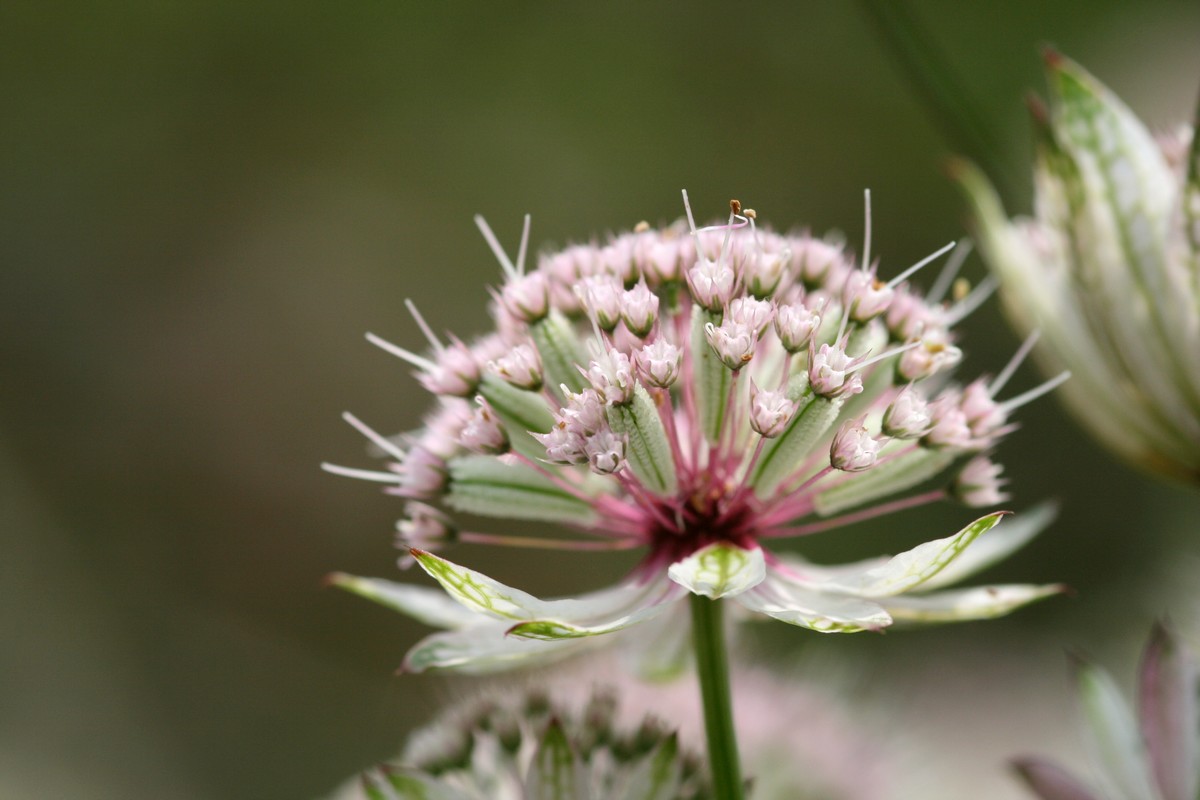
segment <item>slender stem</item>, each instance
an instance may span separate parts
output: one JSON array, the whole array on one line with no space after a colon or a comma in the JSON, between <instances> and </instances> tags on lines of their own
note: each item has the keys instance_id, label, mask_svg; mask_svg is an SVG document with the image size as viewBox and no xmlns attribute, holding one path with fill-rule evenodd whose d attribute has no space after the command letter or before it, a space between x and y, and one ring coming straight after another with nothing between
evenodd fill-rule
<instances>
[{"instance_id":1,"label":"slender stem","mask_svg":"<svg viewBox=\"0 0 1200 800\"><path fill-rule=\"evenodd\" d=\"M723 609L721 601L698 595L690 595L694 648L702 700L710 766L716 800L740 800L744 797L737 743L733 720L727 653L724 640Z\"/></svg>"}]
</instances>

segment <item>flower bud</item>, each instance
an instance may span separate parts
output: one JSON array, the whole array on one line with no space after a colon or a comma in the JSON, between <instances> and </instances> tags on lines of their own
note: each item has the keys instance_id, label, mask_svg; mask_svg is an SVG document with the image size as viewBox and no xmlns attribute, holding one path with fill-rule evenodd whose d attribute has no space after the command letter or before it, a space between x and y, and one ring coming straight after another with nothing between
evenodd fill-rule
<instances>
[{"instance_id":1,"label":"flower bud","mask_svg":"<svg viewBox=\"0 0 1200 800\"><path fill-rule=\"evenodd\" d=\"M406 550L413 547L423 550L434 551L444 544L453 543L457 536L457 530L448 516L433 506L421 502L411 501L405 507L405 517L396 523L396 546L400 549Z\"/></svg>"},{"instance_id":2,"label":"flower bud","mask_svg":"<svg viewBox=\"0 0 1200 800\"><path fill-rule=\"evenodd\" d=\"M833 468L847 472L862 472L876 465L881 442L870 434L863 425L866 416L844 422L833 438L830 451L830 463Z\"/></svg>"},{"instance_id":3,"label":"flower bud","mask_svg":"<svg viewBox=\"0 0 1200 800\"><path fill-rule=\"evenodd\" d=\"M791 261L791 251L785 247L782 251L777 253L763 252L755 254L748 258L743 266L743 279L750 294L756 298L763 299L770 297L778 287L781 281L785 266Z\"/></svg>"},{"instance_id":4,"label":"flower bud","mask_svg":"<svg viewBox=\"0 0 1200 800\"><path fill-rule=\"evenodd\" d=\"M579 433L571 428L567 421L559 419L547 434L531 434L534 438L546 448L546 460L555 464L580 464L587 462L587 456L584 450L584 437Z\"/></svg>"},{"instance_id":5,"label":"flower bud","mask_svg":"<svg viewBox=\"0 0 1200 800\"><path fill-rule=\"evenodd\" d=\"M472 452L487 455L495 455L508 452L510 445L507 434L496 414L482 397L476 397L478 406L471 419L464 428L460 438L464 447Z\"/></svg>"},{"instance_id":6,"label":"flower bud","mask_svg":"<svg viewBox=\"0 0 1200 800\"><path fill-rule=\"evenodd\" d=\"M818 239L806 238L793 249L793 256L797 261L800 274L805 283L811 286L822 284L835 263L840 264L843 258L842 253L842 246L829 243Z\"/></svg>"},{"instance_id":7,"label":"flower bud","mask_svg":"<svg viewBox=\"0 0 1200 800\"><path fill-rule=\"evenodd\" d=\"M709 323L705 324L705 332L708 343L723 364L730 369L736 371L741 369L752 359L757 341L753 329L746 325L726 318L719 327Z\"/></svg>"},{"instance_id":8,"label":"flower bud","mask_svg":"<svg viewBox=\"0 0 1200 800\"><path fill-rule=\"evenodd\" d=\"M786 351L793 354L804 350L821 324L821 318L819 314L811 310L802 302L776 306L774 318L774 328Z\"/></svg>"},{"instance_id":9,"label":"flower bud","mask_svg":"<svg viewBox=\"0 0 1200 800\"><path fill-rule=\"evenodd\" d=\"M736 275L728 265L700 257L697 262L687 273L688 284L693 297L698 304L707 310L716 313L722 311L732 298Z\"/></svg>"},{"instance_id":10,"label":"flower bud","mask_svg":"<svg viewBox=\"0 0 1200 800\"><path fill-rule=\"evenodd\" d=\"M980 380L967 385L963 391L961 401L961 408L973 435L978 438L986 437L1005 423L1007 415L1002 406L993 400L986 384Z\"/></svg>"},{"instance_id":11,"label":"flower bud","mask_svg":"<svg viewBox=\"0 0 1200 800\"><path fill-rule=\"evenodd\" d=\"M656 388L669 388L675 381L678 375L681 363L682 351L660 335L655 341L643 347L634 357L639 375L645 384Z\"/></svg>"},{"instance_id":12,"label":"flower bud","mask_svg":"<svg viewBox=\"0 0 1200 800\"><path fill-rule=\"evenodd\" d=\"M547 315L549 302L548 283L544 274L538 270L528 274L516 277L508 282L503 288L500 295L503 306L512 315L525 323L533 323Z\"/></svg>"},{"instance_id":13,"label":"flower bud","mask_svg":"<svg viewBox=\"0 0 1200 800\"><path fill-rule=\"evenodd\" d=\"M628 402L632 395L635 382L629 357L618 350L611 349L592 361L586 374L594 389L607 403L618 405Z\"/></svg>"},{"instance_id":14,"label":"flower bud","mask_svg":"<svg viewBox=\"0 0 1200 800\"><path fill-rule=\"evenodd\" d=\"M621 469L625 462L625 440L606 428L587 439L584 447L589 466L593 472L602 475L612 474Z\"/></svg>"},{"instance_id":15,"label":"flower bud","mask_svg":"<svg viewBox=\"0 0 1200 800\"><path fill-rule=\"evenodd\" d=\"M750 389L750 424L753 430L765 438L773 438L779 436L785 429L795 410L795 404L788 399L785 392L762 390L751 378Z\"/></svg>"},{"instance_id":16,"label":"flower bud","mask_svg":"<svg viewBox=\"0 0 1200 800\"><path fill-rule=\"evenodd\" d=\"M873 273L862 270L854 270L848 276L842 291L843 304L851 320L861 323L866 322L887 310L892 299L893 291L885 283L878 281Z\"/></svg>"},{"instance_id":17,"label":"flower bud","mask_svg":"<svg viewBox=\"0 0 1200 800\"><path fill-rule=\"evenodd\" d=\"M659 297L650 291L645 282L641 281L630 290L623 293L620 299L620 314L630 332L639 338L645 338L651 331L657 319L659 304Z\"/></svg>"},{"instance_id":18,"label":"flower bud","mask_svg":"<svg viewBox=\"0 0 1200 800\"><path fill-rule=\"evenodd\" d=\"M592 389L585 389L579 393L571 393L563 386L563 391L567 402L562 411L562 415L570 428L585 437L593 435L607 426L606 416L603 401L597 392Z\"/></svg>"},{"instance_id":19,"label":"flower bud","mask_svg":"<svg viewBox=\"0 0 1200 800\"><path fill-rule=\"evenodd\" d=\"M902 380L911 381L925 378L956 365L961 360L962 350L946 342L944 334L935 331L932 335L927 333L920 345L903 353L897 367L898 374Z\"/></svg>"},{"instance_id":20,"label":"flower bud","mask_svg":"<svg viewBox=\"0 0 1200 800\"><path fill-rule=\"evenodd\" d=\"M614 330L621 318L621 306L622 290L619 280L614 275L607 274L586 278L576 289L584 307L595 320L601 329L610 333Z\"/></svg>"},{"instance_id":21,"label":"flower bud","mask_svg":"<svg viewBox=\"0 0 1200 800\"><path fill-rule=\"evenodd\" d=\"M862 392L862 383L859 374L848 372L853 366L853 361L841 346L822 345L814 351L810 340L810 354L808 372L810 385L816 394L829 398L855 394Z\"/></svg>"},{"instance_id":22,"label":"flower bud","mask_svg":"<svg viewBox=\"0 0 1200 800\"><path fill-rule=\"evenodd\" d=\"M749 297L743 297L731 301L726 317L734 322L745 325L753 331L756 339L761 336L772 319L773 309L770 302Z\"/></svg>"},{"instance_id":23,"label":"flower bud","mask_svg":"<svg viewBox=\"0 0 1200 800\"><path fill-rule=\"evenodd\" d=\"M543 369L538 351L532 345L522 344L511 349L508 354L489 363L489 368L511 385L524 390L536 391L541 389L544 381Z\"/></svg>"},{"instance_id":24,"label":"flower bud","mask_svg":"<svg viewBox=\"0 0 1200 800\"><path fill-rule=\"evenodd\" d=\"M961 410L958 393L947 393L940 396L930 403L928 408L932 425L922 441L928 446L938 449L969 449L975 446L976 442L972 435L965 413Z\"/></svg>"},{"instance_id":25,"label":"flower bud","mask_svg":"<svg viewBox=\"0 0 1200 800\"><path fill-rule=\"evenodd\" d=\"M898 439L917 439L925 435L930 429L932 422L926 400L910 387L906 387L896 397L886 410L882 420L882 433Z\"/></svg>"},{"instance_id":26,"label":"flower bud","mask_svg":"<svg viewBox=\"0 0 1200 800\"><path fill-rule=\"evenodd\" d=\"M961 470L954 483L952 489L954 496L966 506L974 508L994 506L1009 499L1009 495L1001 490L1006 481L1001 479L1002 466L992 461L986 456L980 455L970 460Z\"/></svg>"}]
</instances>

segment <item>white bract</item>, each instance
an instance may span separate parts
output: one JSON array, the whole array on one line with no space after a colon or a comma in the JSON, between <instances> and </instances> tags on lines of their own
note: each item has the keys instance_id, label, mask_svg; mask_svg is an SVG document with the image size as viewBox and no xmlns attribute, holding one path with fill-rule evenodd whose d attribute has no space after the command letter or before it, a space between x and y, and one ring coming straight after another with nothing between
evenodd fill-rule
<instances>
[{"instance_id":1,"label":"white bract","mask_svg":"<svg viewBox=\"0 0 1200 800\"><path fill-rule=\"evenodd\" d=\"M406 659L407 669L494 670L568 652L600 635L669 620L688 593L731 600L750 611L822 632L878 630L899 622L940 622L993 617L1060 590L1057 586L1008 586L937 592L947 574L962 577L1024 541L1030 526L1012 522L989 534L1003 514L986 515L955 533L881 560L830 569L766 550L773 540L803 536L956 495L952 478L973 455L992 450L1010 429L1008 417L1030 394L1003 402L994 399L1022 354L993 382L956 386L943 372L961 358L949 326L978 303L978 293L950 305L923 299L906 281L928 258L886 282L855 262L845 249L808 236L782 236L762 229L735 204L726 224L697 229L691 218L660 231L644 226L605 243L544 255L534 272L525 272L525 239L514 264L485 225L480 225L506 275L493 310L498 331L469 346L483 370L457 368L423 429L395 441L353 422L390 460L378 471L326 466L330 471L384 483L390 492L443 510L436 521L426 507L399 531L412 533L410 556L448 592L339 575L334 582L444 629L415 646ZM615 587L560 600L541 600L431 552L456 542L583 551L637 549L645 554L631 575ZM372 336L375 343L412 364L429 387L446 350L418 316L433 351L426 358ZM995 476L977 467L967 475L989 479L957 492L975 506L1000 497ZM471 530L455 514L509 520L515 531ZM523 521L557 523L569 536L525 535ZM902 314L887 313L897 297L906 305ZM973 545L983 535L998 547Z\"/></svg>"},{"instance_id":2,"label":"white bract","mask_svg":"<svg viewBox=\"0 0 1200 800\"><path fill-rule=\"evenodd\" d=\"M1156 140L1117 97L1075 63L1053 53L1048 59L1052 101L1050 113L1035 109L1038 134L1035 218L1009 221L994 192L976 169L964 164L958 175L974 207L982 253L1002 282L1002 297L1015 326L1026 331L1040 329L1039 357L1050 369L1069 368L1075 377L1063 390L1063 399L1087 429L1117 454L1151 470L1194 482L1200 481L1200 149L1189 127Z\"/></svg>"}]
</instances>

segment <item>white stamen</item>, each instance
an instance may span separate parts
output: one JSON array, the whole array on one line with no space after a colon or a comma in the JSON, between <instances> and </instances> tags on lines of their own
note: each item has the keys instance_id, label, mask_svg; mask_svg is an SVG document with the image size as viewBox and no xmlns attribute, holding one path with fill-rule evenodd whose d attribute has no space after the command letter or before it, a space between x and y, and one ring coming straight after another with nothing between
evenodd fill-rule
<instances>
[{"instance_id":1,"label":"white stamen","mask_svg":"<svg viewBox=\"0 0 1200 800\"><path fill-rule=\"evenodd\" d=\"M995 292L999 285L998 279L989 275L964 298L949 309L943 321L946 327L952 327L960 322L976 310Z\"/></svg>"},{"instance_id":2,"label":"white stamen","mask_svg":"<svg viewBox=\"0 0 1200 800\"><path fill-rule=\"evenodd\" d=\"M949 259L924 299L931 305L939 304L949 291L963 264L973 248L973 241L967 237L958 242L958 246Z\"/></svg>"},{"instance_id":3,"label":"white stamen","mask_svg":"<svg viewBox=\"0 0 1200 800\"><path fill-rule=\"evenodd\" d=\"M392 442L375 431L349 412L343 412L342 418L376 446L389 455L399 461L403 461L406 456L405 452Z\"/></svg>"},{"instance_id":4,"label":"white stamen","mask_svg":"<svg viewBox=\"0 0 1200 800\"><path fill-rule=\"evenodd\" d=\"M846 374L850 374L854 372L859 371L873 364L912 349L922 344L921 340L915 340L880 354L874 357L853 365L846 370Z\"/></svg>"},{"instance_id":5,"label":"white stamen","mask_svg":"<svg viewBox=\"0 0 1200 800\"><path fill-rule=\"evenodd\" d=\"M531 221L531 214L525 214L524 219L522 236L520 241L516 266L519 275L524 275L525 269L525 262L529 237Z\"/></svg>"},{"instance_id":6,"label":"white stamen","mask_svg":"<svg viewBox=\"0 0 1200 800\"><path fill-rule=\"evenodd\" d=\"M690 231L693 237L696 237L697 233L698 233L690 204L688 194L685 188L682 192L682 196ZM697 244L699 244L698 237L697 239Z\"/></svg>"},{"instance_id":7,"label":"white stamen","mask_svg":"<svg viewBox=\"0 0 1200 800\"><path fill-rule=\"evenodd\" d=\"M1040 385L1024 393L999 404L1001 409L1007 414L1024 405L1052 391L1071 377L1070 371L1064 371Z\"/></svg>"},{"instance_id":8,"label":"white stamen","mask_svg":"<svg viewBox=\"0 0 1200 800\"><path fill-rule=\"evenodd\" d=\"M406 307L431 345L435 353L439 355L443 354L444 348L411 299L406 298L404 301Z\"/></svg>"},{"instance_id":9,"label":"white stamen","mask_svg":"<svg viewBox=\"0 0 1200 800\"><path fill-rule=\"evenodd\" d=\"M350 468L325 462L320 465L322 470L335 475L369 481L385 483L399 483L401 478L398 474Z\"/></svg>"},{"instance_id":10,"label":"white stamen","mask_svg":"<svg viewBox=\"0 0 1200 800\"><path fill-rule=\"evenodd\" d=\"M414 366L431 372L437 369L437 364L425 358L384 340L369 331L365 336L368 341L389 353L400 358Z\"/></svg>"},{"instance_id":11,"label":"white stamen","mask_svg":"<svg viewBox=\"0 0 1200 800\"><path fill-rule=\"evenodd\" d=\"M956 246L956 242L952 242L918 262L894 278L886 284L887 288L894 289L901 283L910 277L922 268L940 257L951 250Z\"/></svg>"},{"instance_id":12,"label":"white stamen","mask_svg":"<svg viewBox=\"0 0 1200 800\"><path fill-rule=\"evenodd\" d=\"M864 222L864 242L863 259L862 264L864 269L869 269L872 232L871 198L870 189L864 189L864 213L865 217Z\"/></svg>"},{"instance_id":13,"label":"white stamen","mask_svg":"<svg viewBox=\"0 0 1200 800\"><path fill-rule=\"evenodd\" d=\"M509 279L515 280L520 274L509 259L492 230L482 215L475 215L474 219L481 233Z\"/></svg>"},{"instance_id":14,"label":"white stamen","mask_svg":"<svg viewBox=\"0 0 1200 800\"><path fill-rule=\"evenodd\" d=\"M988 387L988 396L994 398L1021 365L1039 339L1040 334L1039 330L1034 330L1025 340L1005 367L996 377Z\"/></svg>"}]
</instances>

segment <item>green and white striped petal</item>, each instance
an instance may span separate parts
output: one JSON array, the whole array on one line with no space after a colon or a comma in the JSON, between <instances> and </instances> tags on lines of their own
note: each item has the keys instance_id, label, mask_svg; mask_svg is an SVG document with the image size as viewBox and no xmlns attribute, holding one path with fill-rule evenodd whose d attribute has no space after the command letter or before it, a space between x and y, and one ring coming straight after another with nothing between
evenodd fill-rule
<instances>
[{"instance_id":1,"label":"green and white striped petal","mask_svg":"<svg viewBox=\"0 0 1200 800\"><path fill-rule=\"evenodd\" d=\"M509 635L531 639L550 640L585 638L615 632L651 620L669 609L673 603L681 599L685 593L679 586L655 580L640 586L626 585L592 595L590 599L570 599L543 602L545 613L537 619L516 624L507 630Z\"/></svg>"},{"instance_id":2,"label":"green and white striped petal","mask_svg":"<svg viewBox=\"0 0 1200 800\"><path fill-rule=\"evenodd\" d=\"M462 674L477 675L490 674L529 665L542 664L572 655L589 643L581 640L539 641L508 636L506 625L486 620L480 624L459 630L436 633L422 639L406 654L402 667L403 672L418 673L434 668Z\"/></svg>"},{"instance_id":3,"label":"green and white striped petal","mask_svg":"<svg viewBox=\"0 0 1200 800\"><path fill-rule=\"evenodd\" d=\"M944 566L940 572L924 581L920 590L927 591L951 585L983 570L1004 559L1025 545L1053 522L1058 512L1057 502L1044 502L1034 507L1007 517L986 536L979 538L950 563Z\"/></svg>"},{"instance_id":4,"label":"green and white striped petal","mask_svg":"<svg viewBox=\"0 0 1200 800\"><path fill-rule=\"evenodd\" d=\"M718 542L710 545L671 565L667 572L670 579L692 593L715 599L726 596L736 596L756 586L764 580L766 573L765 560L761 548L745 549L731 544Z\"/></svg>"},{"instance_id":5,"label":"green and white striped petal","mask_svg":"<svg viewBox=\"0 0 1200 800\"><path fill-rule=\"evenodd\" d=\"M327 579L330 584L394 610L432 627L455 630L478 624L481 619L479 615L448 596L445 592L431 588L398 583L382 579L364 578L343 573L334 573Z\"/></svg>"},{"instance_id":6,"label":"green and white striped petal","mask_svg":"<svg viewBox=\"0 0 1200 800\"><path fill-rule=\"evenodd\" d=\"M771 570L763 583L751 590L736 596L735 600L748 609L788 623L821 632L836 632L847 633L882 629L892 623L892 617L880 604L871 600L833 592L823 592L784 576L777 570Z\"/></svg>"}]
</instances>

